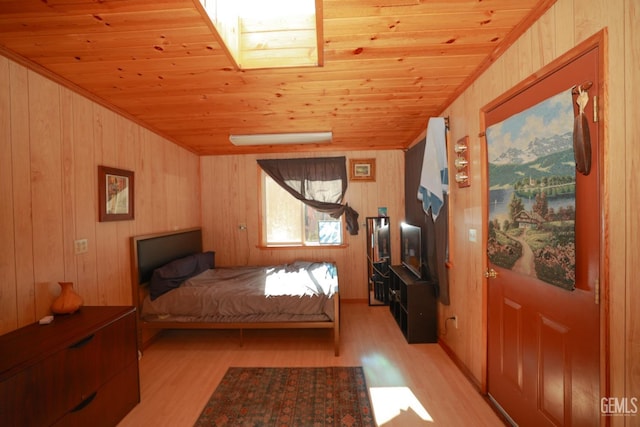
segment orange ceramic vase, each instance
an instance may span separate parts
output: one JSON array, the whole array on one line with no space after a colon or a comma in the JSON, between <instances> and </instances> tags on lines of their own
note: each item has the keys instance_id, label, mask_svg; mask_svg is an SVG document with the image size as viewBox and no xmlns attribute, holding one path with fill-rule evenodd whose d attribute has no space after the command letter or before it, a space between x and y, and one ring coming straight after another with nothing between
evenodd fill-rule
<instances>
[{"instance_id":1,"label":"orange ceramic vase","mask_svg":"<svg viewBox=\"0 0 640 427\"><path fill-rule=\"evenodd\" d=\"M69 314L73 313L79 309L83 303L82 298L73 290L73 282L59 282L61 289L61 293L54 301L51 307L51 311L56 314Z\"/></svg>"}]
</instances>

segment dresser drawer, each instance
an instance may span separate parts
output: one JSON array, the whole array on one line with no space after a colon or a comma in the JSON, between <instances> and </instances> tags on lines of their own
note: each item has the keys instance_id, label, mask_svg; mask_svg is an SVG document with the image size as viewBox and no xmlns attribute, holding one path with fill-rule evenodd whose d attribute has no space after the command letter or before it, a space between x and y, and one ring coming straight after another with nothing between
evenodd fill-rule
<instances>
[{"instance_id":1,"label":"dresser drawer","mask_svg":"<svg viewBox=\"0 0 640 427\"><path fill-rule=\"evenodd\" d=\"M118 374L79 404L54 425L58 427L114 427L139 401L138 369L136 363L132 363L128 368Z\"/></svg>"},{"instance_id":2,"label":"dresser drawer","mask_svg":"<svg viewBox=\"0 0 640 427\"><path fill-rule=\"evenodd\" d=\"M50 425L66 412L72 403L72 395L65 393L65 352L59 352L39 363L18 373L0 384L0 425L16 427L31 426L46 426Z\"/></svg>"},{"instance_id":3,"label":"dresser drawer","mask_svg":"<svg viewBox=\"0 0 640 427\"><path fill-rule=\"evenodd\" d=\"M78 314L66 317L57 317L53 326L29 326L0 338L3 350L11 353L0 357L0 379L0 426L48 426L56 423L75 409L73 413L96 414L95 410L80 411L90 406L94 408L110 394L114 400L110 404L115 408L125 405L129 410L139 401L139 390L135 310L125 307L86 307ZM127 413L115 410L107 410L94 420L112 419L110 413L121 418ZM93 426L96 422L84 424Z\"/></svg>"},{"instance_id":4,"label":"dresser drawer","mask_svg":"<svg viewBox=\"0 0 640 427\"><path fill-rule=\"evenodd\" d=\"M86 399L91 394L130 364L137 361L137 351L135 316L126 316L79 340L64 350L65 363L64 374L66 379L61 384L62 388L59 392L67 394L71 397L71 406L75 406Z\"/></svg>"}]
</instances>

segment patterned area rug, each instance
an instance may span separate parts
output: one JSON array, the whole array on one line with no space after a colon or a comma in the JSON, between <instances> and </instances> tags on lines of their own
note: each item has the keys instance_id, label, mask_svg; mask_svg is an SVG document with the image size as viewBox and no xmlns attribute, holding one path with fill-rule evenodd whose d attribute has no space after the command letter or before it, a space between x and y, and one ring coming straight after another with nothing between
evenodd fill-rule
<instances>
[{"instance_id":1,"label":"patterned area rug","mask_svg":"<svg viewBox=\"0 0 640 427\"><path fill-rule=\"evenodd\" d=\"M297 427L316 426L375 426L363 370L361 367L278 368L244 368L230 367L203 410L194 426L293 426Z\"/></svg>"}]
</instances>

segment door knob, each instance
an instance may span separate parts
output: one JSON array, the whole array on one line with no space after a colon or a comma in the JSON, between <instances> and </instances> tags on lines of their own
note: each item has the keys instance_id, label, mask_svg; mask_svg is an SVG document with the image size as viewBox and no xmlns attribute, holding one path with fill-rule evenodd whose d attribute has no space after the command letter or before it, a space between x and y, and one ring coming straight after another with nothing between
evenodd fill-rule
<instances>
[{"instance_id":1,"label":"door knob","mask_svg":"<svg viewBox=\"0 0 640 427\"><path fill-rule=\"evenodd\" d=\"M499 275L498 274L493 268L491 268L484 272L485 279L486 278L495 278Z\"/></svg>"}]
</instances>

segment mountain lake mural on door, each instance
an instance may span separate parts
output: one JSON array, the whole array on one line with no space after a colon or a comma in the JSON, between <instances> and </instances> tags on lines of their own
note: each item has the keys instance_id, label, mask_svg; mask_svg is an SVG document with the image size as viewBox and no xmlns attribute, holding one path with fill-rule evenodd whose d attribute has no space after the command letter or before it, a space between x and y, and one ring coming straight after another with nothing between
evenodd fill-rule
<instances>
[{"instance_id":1,"label":"mountain lake mural on door","mask_svg":"<svg viewBox=\"0 0 640 427\"><path fill-rule=\"evenodd\" d=\"M574 115L570 88L502 121L491 126L486 131L489 172L489 201L488 256L491 263L518 273L534 277L550 284L570 290L575 289L575 161L573 147L573 135Z\"/></svg>"}]
</instances>

